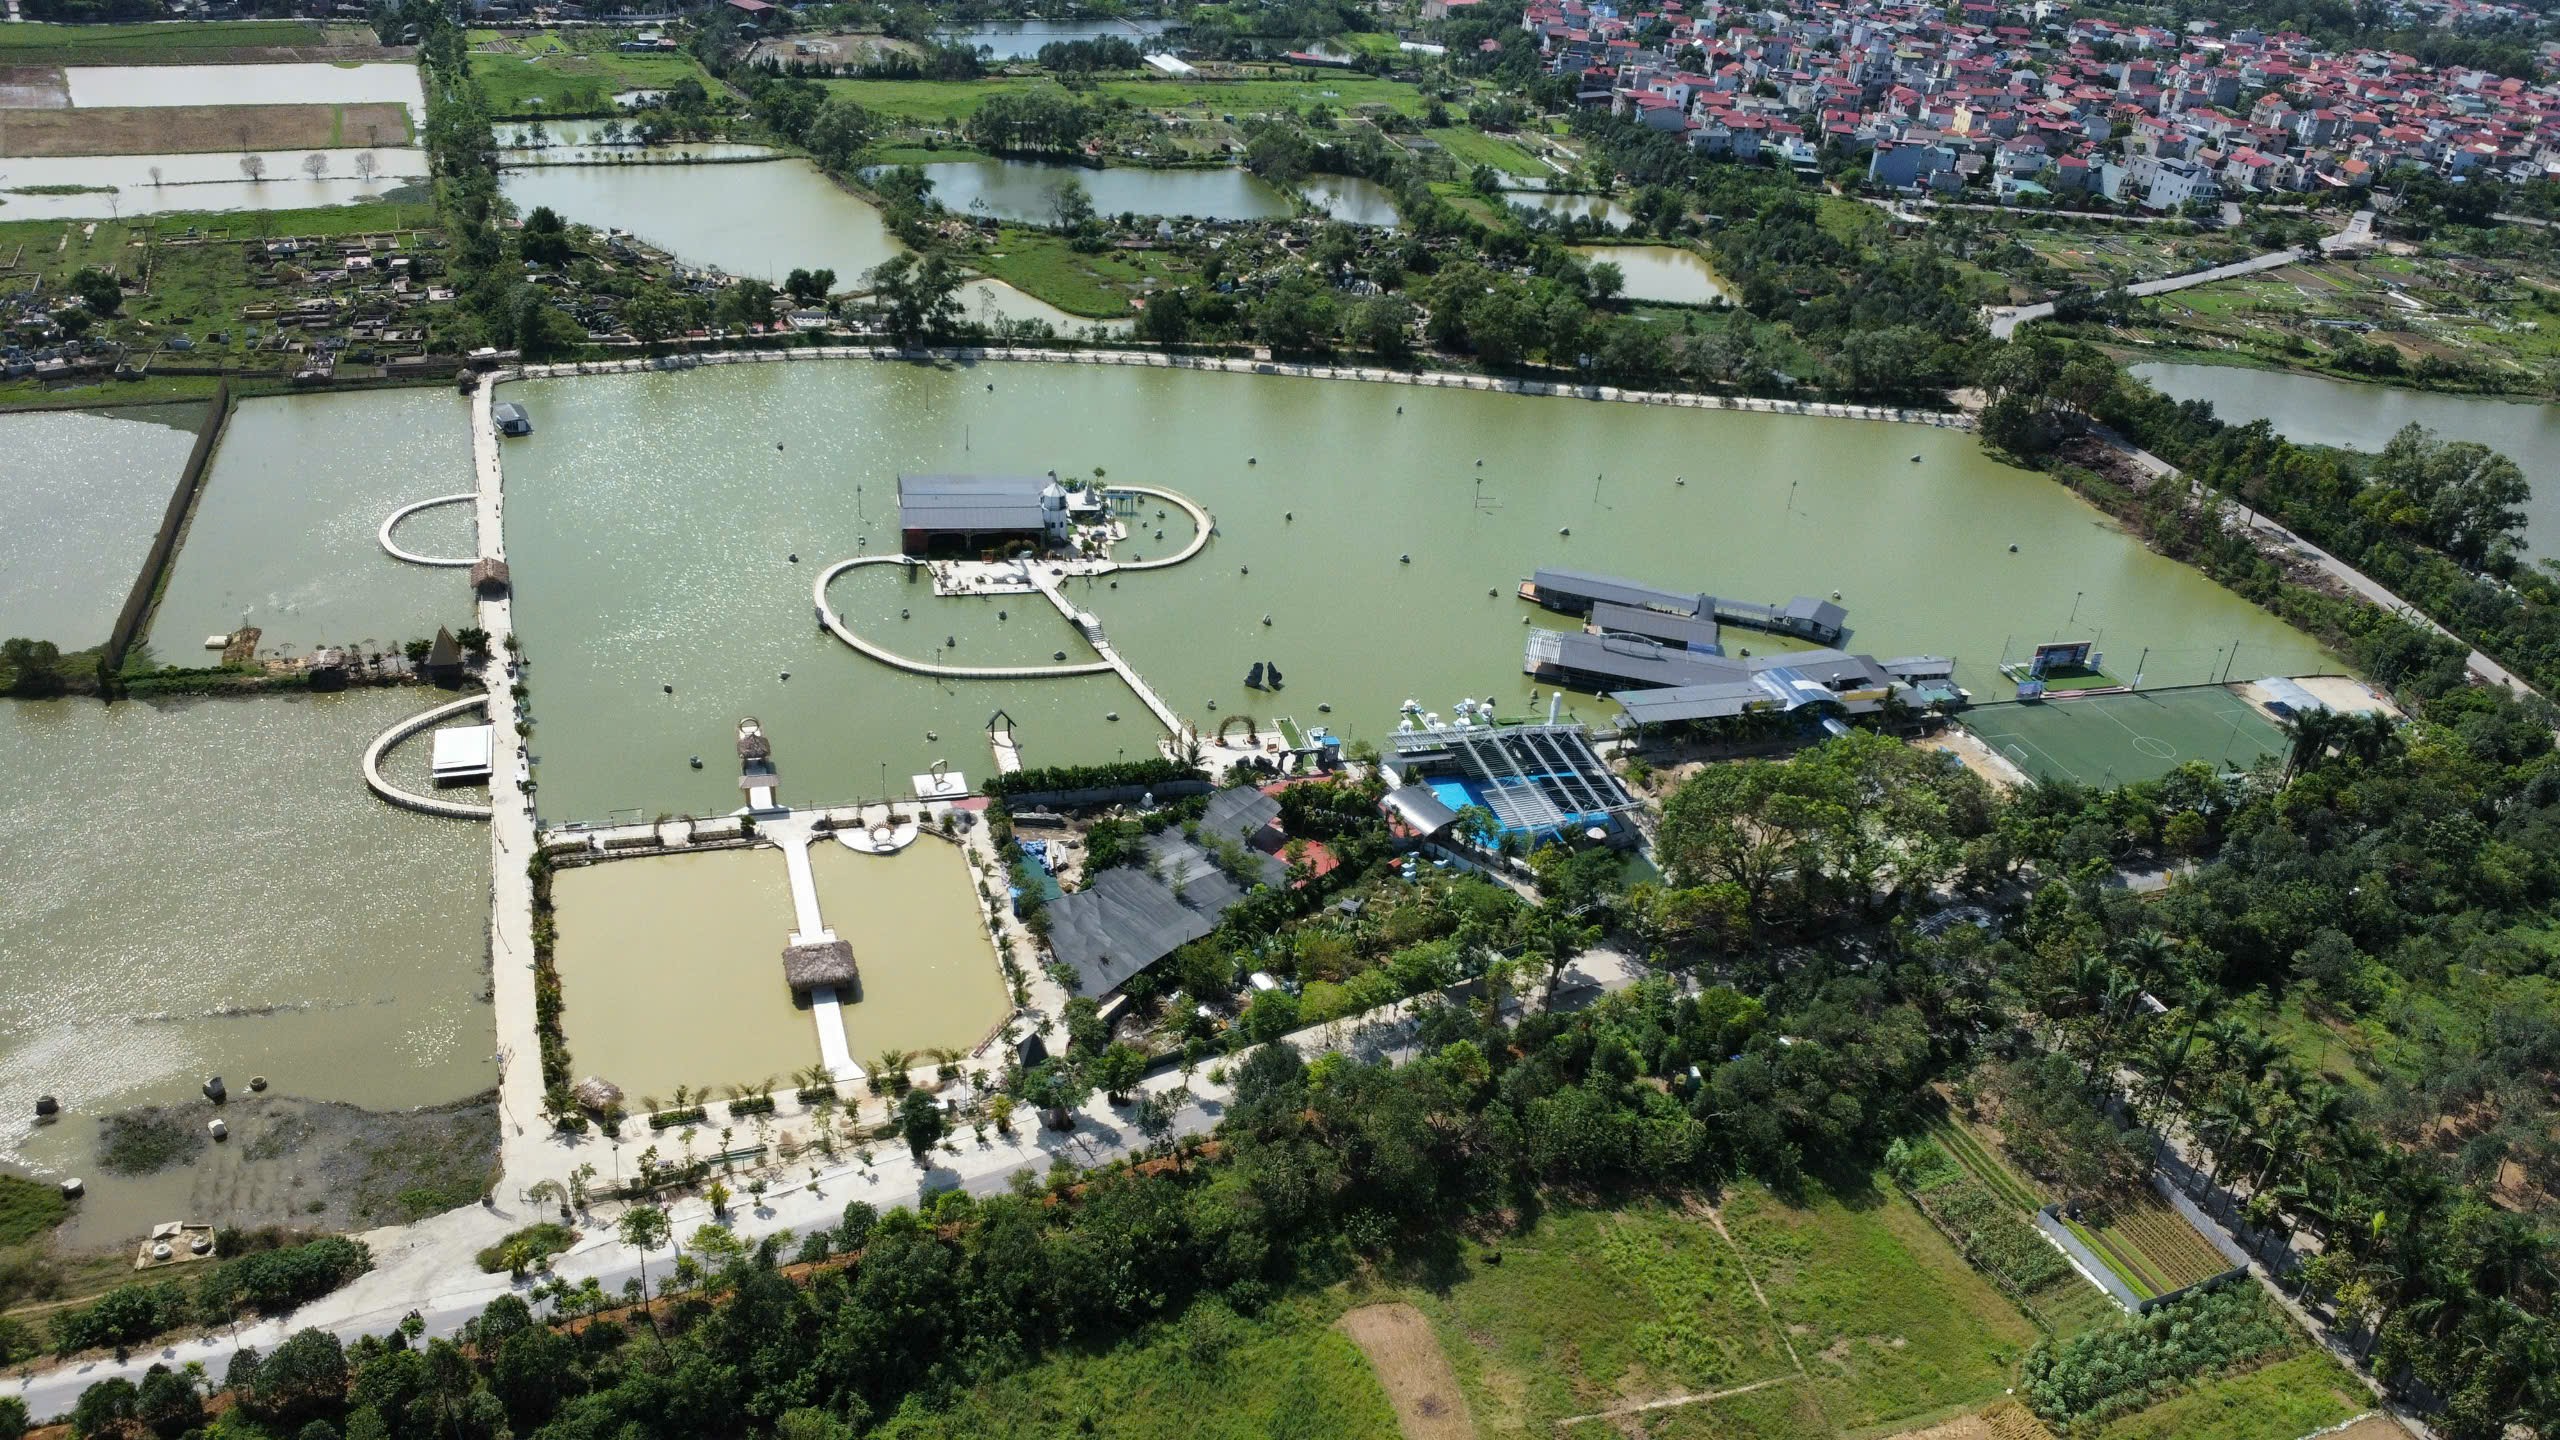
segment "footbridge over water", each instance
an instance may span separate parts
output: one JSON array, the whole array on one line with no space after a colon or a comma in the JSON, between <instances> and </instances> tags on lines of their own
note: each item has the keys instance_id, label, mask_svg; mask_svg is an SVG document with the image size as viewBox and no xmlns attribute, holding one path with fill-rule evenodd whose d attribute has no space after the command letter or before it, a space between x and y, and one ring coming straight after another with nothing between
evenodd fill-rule
<instances>
[{"instance_id":1,"label":"footbridge over water","mask_svg":"<svg viewBox=\"0 0 2560 1440\"><path fill-rule=\"evenodd\" d=\"M378 532L378 541L385 552L402 561L423 566L449 568L468 567L476 563L477 556L453 557L427 556L404 548L394 540L394 531L399 524L412 515L431 508L474 502L480 498L477 491L436 497L411 503L396 510L384 520Z\"/></svg>"},{"instance_id":2,"label":"footbridge over water","mask_svg":"<svg viewBox=\"0 0 2560 1440\"><path fill-rule=\"evenodd\" d=\"M382 769L382 758L400 741L445 721L487 706L486 693L470 696L408 717L385 730L369 744L362 757L363 777L371 790L390 804L422 813L460 819L489 820L494 812L489 804L452 800L408 790L389 779Z\"/></svg>"}]
</instances>

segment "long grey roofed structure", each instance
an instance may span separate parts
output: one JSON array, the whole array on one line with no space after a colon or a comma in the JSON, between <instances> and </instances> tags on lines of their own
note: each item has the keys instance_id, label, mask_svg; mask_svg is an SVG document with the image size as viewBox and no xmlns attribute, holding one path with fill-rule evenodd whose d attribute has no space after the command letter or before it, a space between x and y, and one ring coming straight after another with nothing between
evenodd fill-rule
<instances>
[{"instance_id":1,"label":"long grey roofed structure","mask_svg":"<svg viewBox=\"0 0 2560 1440\"><path fill-rule=\"evenodd\" d=\"M1218 914L1236 895L1231 883L1214 905L1205 903L1212 897L1193 886L1179 899L1168 885L1137 869L1111 868L1092 878L1084 888L1048 903L1050 950L1077 973L1080 993L1099 998L1182 945L1210 934Z\"/></svg>"},{"instance_id":2,"label":"long grey roofed structure","mask_svg":"<svg viewBox=\"0 0 2560 1440\"><path fill-rule=\"evenodd\" d=\"M1387 793L1380 801L1394 817L1418 834L1426 836L1433 835L1455 823L1458 815L1427 784L1407 784Z\"/></svg>"},{"instance_id":3,"label":"long grey roofed structure","mask_svg":"<svg viewBox=\"0 0 2560 1440\"><path fill-rule=\"evenodd\" d=\"M1707 683L1743 678L1750 672L1738 661L1663 644L1639 636L1532 630L1525 647L1524 670L1540 679L1574 681L1603 689L1622 685L1671 686Z\"/></svg>"},{"instance_id":4,"label":"long grey roofed structure","mask_svg":"<svg viewBox=\"0 0 2560 1440\"><path fill-rule=\"evenodd\" d=\"M1044 528L1046 518L1041 506L1042 493L1056 482L1043 475L903 474L898 477L901 528L905 530L1036 530Z\"/></svg>"},{"instance_id":5,"label":"long grey roofed structure","mask_svg":"<svg viewBox=\"0 0 2560 1440\"><path fill-rule=\"evenodd\" d=\"M1632 607L1658 609L1677 614L1699 615L1710 612L1712 602L1702 593L1678 593L1618 577L1570 570L1541 568L1533 573L1531 584L1540 603L1554 609L1580 611L1595 603L1604 601Z\"/></svg>"},{"instance_id":6,"label":"long grey roofed structure","mask_svg":"<svg viewBox=\"0 0 2560 1440\"><path fill-rule=\"evenodd\" d=\"M1603 601L1592 604L1587 625L1601 632L1646 636L1668 644L1703 649L1721 644L1721 630L1711 614L1691 616Z\"/></svg>"}]
</instances>

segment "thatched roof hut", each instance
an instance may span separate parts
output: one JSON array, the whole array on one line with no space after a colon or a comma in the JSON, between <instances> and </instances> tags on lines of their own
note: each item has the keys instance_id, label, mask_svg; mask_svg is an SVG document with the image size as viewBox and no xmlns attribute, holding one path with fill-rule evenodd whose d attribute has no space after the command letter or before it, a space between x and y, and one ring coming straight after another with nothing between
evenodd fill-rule
<instances>
[{"instance_id":1,"label":"thatched roof hut","mask_svg":"<svg viewBox=\"0 0 2560 1440\"><path fill-rule=\"evenodd\" d=\"M504 560L484 559L472 565L469 572L470 583L478 593L492 596L507 593L511 583L509 567Z\"/></svg>"},{"instance_id":2,"label":"thatched roof hut","mask_svg":"<svg viewBox=\"0 0 2560 1440\"><path fill-rule=\"evenodd\" d=\"M795 993L824 987L849 988L858 981L858 971L850 945L841 939L822 942L790 945L781 952L786 980Z\"/></svg>"},{"instance_id":3,"label":"thatched roof hut","mask_svg":"<svg viewBox=\"0 0 2560 1440\"><path fill-rule=\"evenodd\" d=\"M600 1114L621 1106L625 1096L619 1087L599 1077L591 1075L580 1081L572 1090L572 1096L583 1109Z\"/></svg>"},{"instance_id":4,"label":"thatched roof hut","mask_svg":"<svg viewBox=\"0 0 2560 1440\"><path fill-rule=\"evenodd\" d=\"M769 739L759 731L741 732L736 741L737 754L741 760L752 761L769 760L772 754Z\"/></svg>"}]
</instances>

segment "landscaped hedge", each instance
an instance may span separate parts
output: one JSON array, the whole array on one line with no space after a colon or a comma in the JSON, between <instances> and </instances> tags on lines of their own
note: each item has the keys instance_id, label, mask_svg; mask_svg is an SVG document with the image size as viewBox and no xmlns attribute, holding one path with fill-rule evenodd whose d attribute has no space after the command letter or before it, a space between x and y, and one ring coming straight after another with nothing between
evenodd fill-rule
<instances>
[{"instance_id":1,"label":"landscaped hedge","mask_svg":"<svg viewBox=\"0 0 2560 1440\"><path fill-rule=\"evenodd\" d=\"M983 787L987 796L999 798L1021 794L1110 788L1203 779L1201 771L1180 762L1159 757L1080 766L1044 767L991 776Z\"/></svg>"},{"instance_id":2,"label":"landscaped hedge","mask_svg":"<svg viewBox=\"0 0 2560 1440\"><path fill-rule=\"evenodd\" d=\"M654 1132L682 1126L698 1124L704 1121L706 1114L705 1108L699 1105L652 1113L648 1118L648 1124Z\"/></svg>"},{"instance_id":3,"label":"landscaped hedge","mask_svg":"<svg viewBox=\"0 0 2560 1440\"><path fill-rule=\"evenodd\" d=\"M333 1235L302 1244L254 1251L225 1260L203 1274L192 1294L177 1278L122 1286L88 1305L58 1312L49 1324L55 1354L66 1357L85 1350L136 1345L189 1324L220 1325L247 1309L275 1316L343 1286L370 1268L371 1254L362 1243ZM240 1242L226 1231L225 1250Z\"/></svg>"},{"instance_id":4,"label":"landscaped hedge","mask_svg":"<svg viewBox=\"0 0 2560 1440\"><path fill-rule=\"evenodd\" d=\"M731 1100L727 1106L729 1113L733 1119L756 1115L771 1114L775 1109L775 1100L769 1095L752 1095Z\"/></svg>"},{"instance_id":5,"label":"landscaped hedge","mask_svg":"<svg viewBox=\"0 0 2560 1440\"><path fill-rule=\"evenodd\" d=\"M2252 1362L2275 1358L2295 1347L2297 1335L2254 1285L2238 1284L2179 1300L2120 1323L2059 1341L2047 1340L2030 1351L2022 1367L2020 1388L2034 1410L2049 1422L2062 1423L2123 1413L2148 1406L2193 1383Z\"/></svg>"}]
</instances>

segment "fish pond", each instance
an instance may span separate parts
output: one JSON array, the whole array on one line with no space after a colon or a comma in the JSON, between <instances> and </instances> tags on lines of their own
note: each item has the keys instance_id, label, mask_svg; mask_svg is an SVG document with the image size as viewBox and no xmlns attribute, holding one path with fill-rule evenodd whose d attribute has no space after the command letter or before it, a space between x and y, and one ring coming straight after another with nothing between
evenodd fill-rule
<instances>
[{"instance_id":1,"label":"fish pond","mask_svg":"<svg viewBox=\"0 0 2560 1440\"><path fill-rule=\"evenodd\" d=\"M23 412L0 417L0 635L50 639L68 651L104 642L139 573L204 419L204 405L176 404L89 411Z\"/></svg>"}]
</instances>

